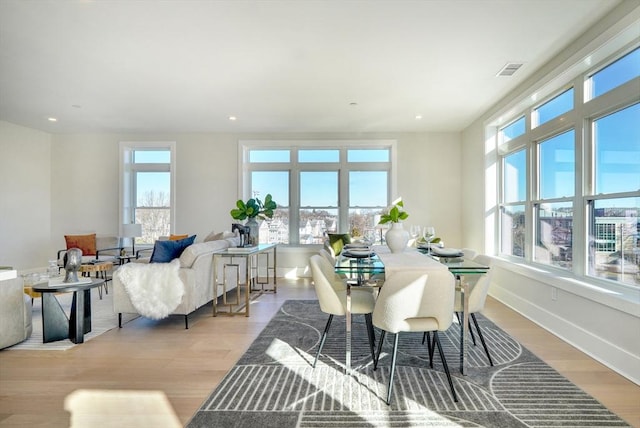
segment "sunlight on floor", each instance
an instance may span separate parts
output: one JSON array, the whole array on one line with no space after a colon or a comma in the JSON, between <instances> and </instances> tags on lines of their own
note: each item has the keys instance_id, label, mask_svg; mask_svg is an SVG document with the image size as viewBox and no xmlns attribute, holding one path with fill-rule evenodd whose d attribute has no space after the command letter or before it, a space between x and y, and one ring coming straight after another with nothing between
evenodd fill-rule
<instances>
[{"instance_id":1,"label":"sunlight on floor","mask_svg":"<svg viewBox=\"0 0 640 428\"><path fill-rule=\"evenodd\" d=\"M178 428L182 426L169 401L163 391L109 390L89 390L81 389L73 392L65 398L64 409L71 413L70 422L70 428L116 427L157 428Z\"/></svg>"}]
</instances>

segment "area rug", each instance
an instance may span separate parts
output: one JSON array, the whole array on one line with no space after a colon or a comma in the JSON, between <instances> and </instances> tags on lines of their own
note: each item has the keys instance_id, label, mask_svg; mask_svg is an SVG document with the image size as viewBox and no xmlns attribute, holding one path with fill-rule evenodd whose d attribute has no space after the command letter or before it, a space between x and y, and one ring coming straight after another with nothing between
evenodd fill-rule
<instances>
[{"instance_id":1,"label":"area rug","mask_svg":"<svg viewBox=\"0 0 640 428\"><path fill-rule=\"evenodd\" d=\"M490 367L481 346L470 346L468 376L461 375L459 368L459 325L455 324L440 337L453 378L459 401L454 403L439 357L434 357L434 369L429 368L427 351L420 334L401 334L394 385L394 397L391 405L385 404L393 336L387 334L378 370L373 370L363 317L354 317L352 351L352 374L346 375L344 368L344 317L335 317L321 356L315 369L311 367L327 318L315 300L289 300L284 303L280 310L188 423L188 428L207 427L546 427L554 426L573 427L620 427L629 425L538 358L486 318L477 316L488 341L495 366Z\"/></svg>"},{"instance_id":2,"label":"area rug","mask_svg":"<svg viewBox=\"0 0 640 428\"><path fill-rule=\"evenodd\" d=\"M100 299L96 288L91 293L92 325L92 331L84 335L85 342L93 339L106 332L118 326L117 314L113 312L113 302L111 294L102 293L104 298ZM33 332L27 340L6 349L7 350L37 350L44 351L57 350L62 351L70 349L77 345L68 339L46 343L43 343L41 301L40 297L33 300L32 317ZM69 317L73 293L61 293L55 295L67 315ZM132 315L123 319L123 324L136 317Z\"/></svg>"}]
</instances>

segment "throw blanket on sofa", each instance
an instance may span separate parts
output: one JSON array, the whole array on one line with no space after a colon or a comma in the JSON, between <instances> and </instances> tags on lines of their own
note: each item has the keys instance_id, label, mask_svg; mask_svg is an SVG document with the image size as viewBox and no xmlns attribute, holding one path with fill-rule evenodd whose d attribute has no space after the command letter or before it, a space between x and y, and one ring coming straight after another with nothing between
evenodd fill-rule
<instances>
[{"instance_id":1,"label":"throw blanket on sofa","mask_svg":"<svg viewBox=\"0 0 640 428\"><path fill-rule=\"evenodd\" d=\"M180 261L176 259L169 263L152 263L148 264L130 263L120 267L115 273L127 292L132 303L140 315L154 320L165 318L174 311L180 303L185 291L184 285L179 276Z\"/></svg>"}]
</instances>

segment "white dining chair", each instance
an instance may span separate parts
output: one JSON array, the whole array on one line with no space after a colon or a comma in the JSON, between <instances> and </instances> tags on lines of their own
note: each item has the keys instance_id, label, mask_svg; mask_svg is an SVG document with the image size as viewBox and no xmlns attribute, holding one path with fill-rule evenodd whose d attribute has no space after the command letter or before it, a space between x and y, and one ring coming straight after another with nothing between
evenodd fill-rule
<instances>
[{"instance_id":1,"label":"white dining chair","mask_svg":"<svg viewBox=\"0 0 640 428\"><path fill-rule=\"evenodd\" d=\"M314 369L325 342L332 320L335 315L342 316L346 316L346 306L347 295L346 285L343 279L336 274L333 266L322 255L313 255L310 259L310 263L313 279L315 289L321 310L329 315L313 364ZM372 358L375 358L375 336L372 321L372 314L375 303L374 294L368 289L359 289L355 287L351 289L351 314L364 314L367 327L367 331Z\"/></svg>"},{"instance_id":2,"label":"white dining chair","mask_svg":"<svg viewBox=\"0 0 640 428\"><path fill-rule=\"evenodd\" d=\"M321 255L328 261L333 265L335 264L336 260L336 258L332 255L329 252L326 248L322 248L319 250L319 254Z\"/></svg>"},{"instance_id":3,"label":"white dining chair","mask_svg":"<svg viewBox=\"0 0 640 428\"><path fill-rule=\"evenodd\" d=\"M470 285L471 290L469 296L468 306L469 318L473 323L477 332L489 362L492 367L494 365L486 342L476 318L475 313L479 312L483 310L488 292L492 274L492 268L487 273L478 277L476 282ZM455 309L456 314L463 312L461 290L456 290ZM485 255L478 255L473 259L482 265L491 266L491 258ZM472 330L470 321L469 326L469 330L471 334L474 346L476 344L475 337ZM460 323L461 317L457 316Z\"/></svg>"},{"instance_id":4,"label":"white dining chair","mask_svg":"<svg viewBox=\"0 0 640 428\"><path fill-rule=\"evenodd\" d=\"M373 325L382 330L374 363L374 370L376 370L381 353L383 343L386 333L395 333L391 362L387 399L387 405L391 402L398 344L400 332L433 332L433 341L439 352L453 397L454 401L458 401L446 360L437 332L446 330L452 325L453 317L455 286L455 278L449 271L435 271L428 274L417 274L413 272L398 272L389 277L380 291L373 314ZM431 360L432 354L431 348L428 352Z\"/></svg>"}]
</instances>

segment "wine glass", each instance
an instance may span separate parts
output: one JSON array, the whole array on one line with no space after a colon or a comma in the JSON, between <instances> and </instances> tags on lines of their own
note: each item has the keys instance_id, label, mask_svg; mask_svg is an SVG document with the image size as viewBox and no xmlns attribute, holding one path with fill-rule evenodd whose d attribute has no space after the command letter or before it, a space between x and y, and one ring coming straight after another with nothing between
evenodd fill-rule
<instances>
[{"instance_id":1,"label":"wine glass","mask_svg":"<svg viewBox=\"0 0 640 428\"><path fill-rule=\"evenodd\" d=\"M431 241L435 236L435 228L432 226L425 226L423 230L423 236L427 244L428 252L431 253L431 244L430 246Z\"/></svg>"},{"instance_id":2,"label":"wine glass","mask_svg":"<svg viewBox=\"0 0 640 428\"><path fill-rule=\"evenodd\" d=\"M417 225L411 225L410 228L410 234L412 245L417 245L417 239L420 235L421 230L421 226Z\"/></svg>"}]
</instances>

